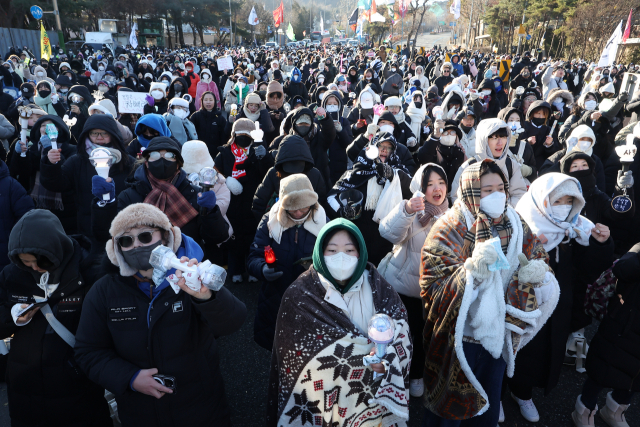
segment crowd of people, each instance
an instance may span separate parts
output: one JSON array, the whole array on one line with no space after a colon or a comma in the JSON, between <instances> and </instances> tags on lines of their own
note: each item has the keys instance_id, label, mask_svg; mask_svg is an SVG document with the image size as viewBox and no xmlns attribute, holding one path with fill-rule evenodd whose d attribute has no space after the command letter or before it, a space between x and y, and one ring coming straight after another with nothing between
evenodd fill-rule
<instances>
[{"instance_id":1,"label":"crowd of people","mask_svg":"<svg viewBox=\"0 0 640 427\"><path fill-rule=\"evenodd\" d=\"M633 158L640 143L640 93L627 93L624 76L638 71L638 64L603 66L578 58L550 58L539 52L502 56L449 47L417 48L330 45L277 49L265 47L147 48L75 52L56 50L51 58L37 60L28 50L11 52L0 67L4 89L0 101L0 331L12 426L110 426L116 418L124 426L231 425L231 416L220 369L216 340L253 321L255 343L272 353L266 415L255 414L268 425L407 426L410 399L422 400L424 427L494 427L504 420L503 399L514 399L527 422L540 420L532 389L555 390L564 364L587 374L571 416L576 427L594 426L596 415L612 427L630 426L624 415L640 385L640 217L639 158ZM233 294L234 283L255 282L258 305L254 319L247 319L246 305ZM123 91L147 94L140 113L120 113L119 96ZM601 323L589 346L584 332L596 316ZM599 317L585 307L600 290ZM598 408L598 398L606 388L606 406ZM230 58L234 68L220 68Z\"/></svg>"}]
</instances>

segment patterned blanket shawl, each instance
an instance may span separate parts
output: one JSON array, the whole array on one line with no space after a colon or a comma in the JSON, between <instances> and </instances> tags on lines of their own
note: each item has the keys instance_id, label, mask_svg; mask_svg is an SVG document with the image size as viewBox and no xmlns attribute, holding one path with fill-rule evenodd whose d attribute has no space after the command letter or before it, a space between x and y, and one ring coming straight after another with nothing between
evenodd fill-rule
<instances>
[{"instance_id":1,"label":"patterned blanket shawl","mask_svg":"<svg viewBox=\"0 0 640 427\"><path fill-rule=\"evenodd\" d=\"M420 284L421 294L427 315L423 337L425 353L424 379L425 383L424 404L432 412L444 418L458 420L468 419L484 412L489 408L486 394L469 369L462 350L456 348L456 325L463 329L465 319L458 319L461 312L467 313L468 305L463 306L463 297L466 292L471 293L472 289L466 287L467 273L463 263L471 254L468 246L464 247L464 237L471 224L457 203L434 224L423 246ZM548 319L556 305L559 292L547 303L538 306L532 284L518 282L518 267L513 274L505 292L506 316L505 350L502 357L508 361L508 374L513 375L516 352L531 340ZM513 217L520 219L522 230L522 252L528 260L543 259L548 263L548 256L540 241L531 231L527 224L518 217Z\"/></svg>"},{"instance_id":2,"label":"patterned blanket shawl","mask_svg":"<svg viewBox=\"0 0 640 427\"><path fill-rule=\"evenodd\" d=\"M398 295L370 263L367 267L376 313L388 314L395 322L395 338L388 346L382 362L386 368L386 375L374 382L372 369L363 365L363 357L368 356L374 344L360 332L342 311L324 300L326 292L319 279L317 271L312 267L298 278L286 291L281 303L273 349L268 400L267 426L302 426L351 427L405 426L409 416L408 374L413 349L408 328L406 310Z\"/></svg>"}]
</instances>

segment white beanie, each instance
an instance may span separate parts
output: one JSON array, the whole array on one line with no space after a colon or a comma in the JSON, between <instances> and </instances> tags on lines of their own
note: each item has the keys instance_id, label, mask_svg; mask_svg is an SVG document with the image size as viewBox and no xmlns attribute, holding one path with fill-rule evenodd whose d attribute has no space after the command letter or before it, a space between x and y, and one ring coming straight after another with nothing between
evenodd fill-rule
<instances>
[{"instance_id":1,"label":"white beanie","mask_svg":"<svg viewBox=\"0 0 640 427\"><path fill-rule=\"evenodd\" d=\"M171 108L175 106L180 106L189 109L189 102L186 100L182 98L174 98L169 101L169 108Z\"/></svg>"},{"instance_id":2,"label":"white beanie","mask_svg":"<svg viewBox=\"0 0 640 427\"><path fill-rule=\"evenodd\" d=\"M615 95L615 87L612 82L608 82L608 83L601 87L599 90L600 93L608 92L609 93L614 93Z\"/></svg>"},{"instance_id":3,"label":"white beanie","mask_svg":"<svg viewBox=\"0 0 640 427\"><path fill-rule=\"evenodd\" d=\"M399 97L395 96L390 96L392 97L389 97L385 100L384 105L386 107L393 106L397 106L402 107L402 102Z\"/></svg>"},{"instance_id":4,"label":"white beanie","mask_svg":"<svg viewBox=\"0 0 640 427\"><path fill-rule=\"evenodd\" d=\"M167 88L166 85L160 82L154 82L150 84L150 88L149 92L151 92L154 90L161 90L166 96L166 92Z\"/></svg>"},{"instance_id":5,"label":"white beanie","mask_svg":"<svg viewBox=\"0 0 640 427\"><path fill-rule=\"evenodd\" d=\"M199 172L204 167L214 167L214 162L210 154L207 146L203 141L197 140L186 141L182 148L181 154L184 161L183 170L188 174Z\"/></svg>"},{"instance_id":6,"label":"white beanie","mask_svg":"<svg viewBox=\"0 0 640 427\"><path fill-rule=\"evenodd\" d=\"M104 99L99 102L92 104L89 108L89 115L93 111L97 110L102 112L102 113L111 115L114 119L117 118L117 114L115 106L111 100L107 99Z\"/></svg>"},{"instance_id":7,"label":"white beanie","mask_svg":"<svg viewBox=\"0 0 640 427\"><path fill-rule=\"evenodd\" d=\"M153 81L153 75L150 73L145 73L144 75L144 79L149 78L151 78Z\"/></svg>"}]
</instances>

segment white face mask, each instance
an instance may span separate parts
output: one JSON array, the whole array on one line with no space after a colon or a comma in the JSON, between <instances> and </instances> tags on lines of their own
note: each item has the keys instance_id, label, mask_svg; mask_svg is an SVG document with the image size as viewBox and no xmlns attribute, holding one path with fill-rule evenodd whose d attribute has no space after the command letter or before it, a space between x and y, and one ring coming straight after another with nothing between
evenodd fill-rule
<instances>
[{"instance_id":1,"label":"white face mask","mask_svg":"<svg viewBox=\"0 0 640 427\"><path fill-rule=\"evenodd\" d=\"M551 211L551 215L556 219L560 221L566 221L573 207L572 205L554 205L550 207Z\"/></svg>"},{"instance_id":2,"label":"white face mask","mask_svg":"<svg viewBox=\"0 0 640 427\"><path fill-rule=\"evenodd\" d=\"M505 211L506 199L506 194L502 192L496 191L485 197L480 200L480 209L486 214L492 218L496 219L500 217Z\"/></svg>"},{"instance_id":3,"label":"white face mask","mask_svg":"<svg viewBox=\"0 0 640 427\"><path fill-rule=\"evenodd\" d=\"M393 72L396 72L396 68L394 67L395 68L391 68L392 73Z\"/></svg>"},{"instance_id":4,"label":"white face mask","mask_svg":"<svg viewBox=\"0 0 640 427\"><path fill-rule=\"evenodd\" d=\"M352 277L358 264L358 258L342 252L337 253L337 254L329 256L324 256L325 263L330 274L335 279L341 281L346 280Z\"/></svg>"},{"instance_id":5,"label":"white face mask","mask_svg":"<svg viewBox=\"0 0 640 427\"><path fill-rule=\"evenodd\" d=\"M99 70L102 71L106 68L103 66L99 66Z\"/></svg>"},{"instance_id":6,"label":"white face mask","mask_svg":"<svg viewBox=\"0 0 640 427\"><path fill-rule=\"evenodd\" d=\"M162 91L158 90L155 90L151 92L152 97L156 100L160 100L164 97L164 93Z\"/></svg>"},{"instance_id":7,"label":"white face mask","mask_svg":"<svg viewBox=\"0 0 640 427\"><path fill-rule=\"evenodd\" d=\"M104 93L108 91L110 89L106 86L102 85L100 86L98 87L100 88L98 88L100 92Z\"/></svg>"},{"instance_id":8,"label":"white face mask","mask_svg":"<svg viewBox=\"0 0 640 427\"><path fill-rule=\"evenodd\" d=\"M322 77L320 78L318 78L318 82L322 85L323 81L324 83L324 78Z\"/></svg>"},{"instance_id":9,"label":"white face mask","mask_svg":"<svg viewBox=\"0 0 640 427\"><path fill-rule=\"evenodd\" d=\"M339 110L339 106L337 105L327 105L325 109L328 112L338 112Z\"/></svg>"},{"instance_id":10,"label":"white face mask","mask_svg":"<svg viewBox=\"0 0 640 427\"><path fill-rule=\"evenodd\" d=\"M372 109L374 104L372 99L361 99L361 101L360 103L362 108L365 109Z\"/></svg>"},{"instance_id":11,"label":"white face mask","mask_svg":"<svg viewBox=\"0 0 640 427\"><path fill-rule=\"evenodd\" d=\"M482 90L482 94L485 96L490 96L491 94L491 90Z\"/></svg>"},{"instance_id":12,"label":"white face mask","mask_svg":"<svg viewBox=\"0 0 640 427\"><path fill-rule=\"evenodd\" d=\"M322 94L318 94L320 95L318 96L321 101L324 97L325 93L320 93Z\"/></svg>"},{"instance_id":13,"label":"white face mask","mask_svg":"<svg viewBox=\"0 0 640 427\"><path fill-rule=\"evenodd\" d=\"M206 83L209 83L211 81L211 77L207 74L204 74L202 78L202 81Z\"/></svg>"},{"instance_id":14,"label":"white face mask","mask_svg":"<svg viewBox=\"0 0 640 427\"><path fill-rule=\"evenodd\" d=\"M587 152L591 147L592 142L588 140L582 140L578 141L577 147L580 151Z\"/></svg>"},{"instance_id":15,"label":"white face mask","mask_svg":"<svg viewBox=\"0 0 640 427\"><path fill-rule=\"evenodd\" d=\"M44 75L44 73L42 72L38 72L35 74L39 77L45 76Z\"/></svg>"},{"instance_id":16,"label":"white face mask","mask_svg":"<svg viewBox=\"0 0 640 427\"><path fill-rule=\"evenodd\" d=\"M181 110L173 110L173 114L177 117L181 119L183 119L187 117L188 113L187 111Z\"/></svg>"},{"instance_id":17,"label":"white face mask","mask_svg":"<svg viewBox=\"0 0 640 427\"><path fill-rule=\"evenodd\" d=\"M393 134L394 130L394 126L392 125L384 125L380 126L380 132L387 132Z\"/></svg>"},{"instance_id":18,"label":"white face mask","mask_svg":"<svg viewBox=\"0 0 640 427\"><path fill-rule=\"evenodd\" d=\"M593 110L596 108L597 104L597 102L593 100L589 100L584 103L585 105L585 109L589 111Z\"/></svg>"},{"instance_id":19,"label":"white face mask","mask_svg":"<svg viewBox=\"0 0 640 427\"><path fill-rule=\"evenodd\" d=\"M305 61L305 65L308 65L309 63L309 61Z\"/></svg>"},{"instance_id":20,"label":"white face mask","mask_svg":"<svg viewBox=\"0 0 640 427\"><path fill-rule=\"evenodd\" d=\"M454 145L456 140L456 136L454 135L442 135L440 139L441 144L445 146L450 146Z\"/></svg>"},{"instance_id":21,"label":"white face mask","mask_svg":"<svg viewBox=\"0 0 640 427\"><path fill-rule=\"evenodd\" d=\"M245 87L245 83L243 82L238 82L237 84L239 89L243 89Z\"/></svg>"}]
</instances>

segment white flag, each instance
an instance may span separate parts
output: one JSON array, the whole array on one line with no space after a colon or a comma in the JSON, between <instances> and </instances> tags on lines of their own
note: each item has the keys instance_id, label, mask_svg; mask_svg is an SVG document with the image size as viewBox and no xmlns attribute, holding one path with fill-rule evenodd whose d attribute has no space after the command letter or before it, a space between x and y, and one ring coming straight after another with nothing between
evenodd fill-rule
<instances>
[{"instance_id":1,"label":"white flag","mask_svg":"<svg viewBox=\"0 0 640 427\"><path fill-rule=\"evenodd\" d=\"M603 50L600 58L598 62L598 66L610 66L614 64L616 57L618 46L622 40L622 19L614 32L608 41Z\"/></svg>"},{"instance_id":2,"label":"white flag","mask_svg":"<svg viewBox=\"0 0 640 427\"><path fill-rule=\"evenodd\" d=\"M454 19L459 20L461 7L460 0L453 0L453 1L450 8L450 13L454 15Z\"/></svg>"},{"instance_id":3,"label":"white flag","mask_svg":"<svg viewBox=\"0 0 640 427\"><path fill-rule=\"evenodd\" d=\"M254 26L259 24L259 20L257 14L255 10L255 6L253 6L248 19L248 23L251 25L255 25Z\"/></svg>"},{"instance_id":4,"label":"white flag","mask_svg":"<svg viewBox=\"0 0 640 427\"><path fill-rule=\"evenodd\" d=\"M136 35L137 25L135 22L132 26L132 30L130 36L129 43L135 50L138 46L138 43Z\"/></svg>"},{"instance_id":5,"label":"white flag","mask_svg":"<svg viewBox=\"0 0 640 427\"><path fill-rule=\"evenodd\" d=\"M324 32L324 24L322 15L321 14L320 24L321 34L325 33Z\"/></svg>"}]
</instances>

